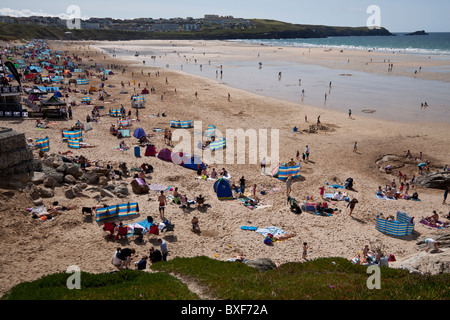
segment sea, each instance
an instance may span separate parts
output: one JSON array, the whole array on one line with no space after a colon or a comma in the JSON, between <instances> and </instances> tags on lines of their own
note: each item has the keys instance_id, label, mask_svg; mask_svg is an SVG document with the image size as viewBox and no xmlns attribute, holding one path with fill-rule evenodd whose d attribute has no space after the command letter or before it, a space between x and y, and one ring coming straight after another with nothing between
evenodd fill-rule
<instances>
[{"instance_id":1,"label":"sea","mask_svg":"<svg viewBox=\"0 0 450 320\"><path fill-rule=\"evenodd\" d=\"M389 52L401 53L440 56L450 56L450 33L440 32L442 33L430 33L427 35L420 35L408 36L407 33L396 33L391 36L360 36L338 37L333 37L314 39L274 39L252 40L236 40L242 42L267 45L272 46L283 46L307 48L318 47L341 49L364 50L375 50L379 52L391 53Z\"/></svg>"},{"instance_id":2,"label":"sea","mask_svg":"<svg viewBox=\"0 0 450 320\"><path fill-rule=\"evenodd\" d=\"M433 67L433 71L448 77L449 81L426 80L419 77L392 76L388 73L380 74L344 69L328 68L320 65L289 61L282 61L278 59L266 60L260 66L256 60L235 58L233 55L225 57L219 51L209 56L208 61L203 61L201 55L197 53L198 61L185 62L185 57L194 55L190 45L152 45L145 42L128 44L122 42L98 45L103 52L132 59L142 66L142 60L146 61L145 66L173 69L177 71L211 79L225 85L269 97L299 103L299 109L303 104L347 113L350 108L354 117L360 115L386 120L405 122L423 122L450 123L450 33L431 33L427 35L407 36L404 32L391 36L334 37L319 39L265 39L251 40L245 39L232 41L266 46L310 48L317 47L395 53L426 56L432 59L446 60L443 67ZM135 58L134 53L139 51L139 56ZM149 59L156 55L159 59ZM314 118L318 115L308 115ZM429 107L422 107L423 103Z\"/></svg>"}]
</instances>

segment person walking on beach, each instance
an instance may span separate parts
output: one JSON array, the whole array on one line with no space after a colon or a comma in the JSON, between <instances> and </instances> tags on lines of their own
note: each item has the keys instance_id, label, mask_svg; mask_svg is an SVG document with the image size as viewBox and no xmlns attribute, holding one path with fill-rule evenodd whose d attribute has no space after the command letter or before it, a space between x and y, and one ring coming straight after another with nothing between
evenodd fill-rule
<instances>
[{"instance_id":1,"label":"person walking on beach","mask_svg":"<svg viewBox=\"0 0 450 320\"><path fill-rule=\"evenodd\" d=\"M308 145L306 145L305 156L306 161L310 161L309 160L310 149Z\"/></svg>"},{"instance_id":2,"label":"person walking on beach","mask_svg":"<svg viewBox=\"0 0 450 320\"><path fill-rule=\"evenodd\" d=\"M245 179L243 175L240 180L240 193L243 194L244 194L245 190Z\"/></svg>"},{"instance_id":3,"label":"person walking on beach","mask_svg":"<svg viewBox=\"0 0 450 320\"><path fill-rule=\"evenodd\" d=\"M448 186L444 192L443 204L446 204L446 200L450 189Z\"/></svg>"},{"instance_id":4,"label":"person walking on beach","mask_svg":"<svg viewBox=\"0 0 450 320\"><path fill-rule=\"evenodd\" d=\"M286 198L289 198L291 191L292 181L292 177L293 176L289 175L286 181Z\"/></svg>"},{"instance_id":5,"label":"person walking on beach","mask_svg":"<svg viewBox=\"0 0 450 320\"><path fill-rule=\"evenodd\" d=\"M158 243L160 246L161 251L162 255L162 259L163 261L167 261L167 257L168 253L167 245L166 241L165 241L160 238L158 239Z\"/></svg>"},{"instance_id":6,"label":"person walking on beach","mask_svg":"<svg viewBox=\"0 0 450 320\"><path fill-rule=\"evenodd\" d=\"M358 148L357 143L356 141L354 144L354 147L353 151L356 152L357 152L357 146Z\"/></svg>"},{"instance_id":7,"label":"person walking on beach","mask_svg":"<svg viewBox=\"0 0 450 320\"><path fill-rule=\"evenodd\" d=\"M160 217L163 221L165 220L164 215L164 213L165 207L167 203L166 196L164 195L164 191L161 191L160 194L159 198L158 196L159 205L159 209Z\"/></svg>"},{"instance_id":8,"label":"person walking on beach","mask_svg":"<svg viewBox=\"0 0 450 320\"><path fill-rule=\"evenodd\" d=\"M351 216L356 205L357 202L358 204L358 200L354 198L354 200L353 198L347 206L348 207L350 207L350 211L349 216Z\"/></svg>"},{"instance_id":9,"label":"person walking on beach","mask_svg":"<svg viewBox=\"0 0 450 320\"><path fill-rule=\"evenodd\" d=\"M308 247L307 242L304 242L303 245L303 249L302 258L305 260L307 260L307 253Z\"/></svg>"},{"instance_id":10,"label":"person walking on beach","mask_svg":"<svg viewBox=\"0 0 450 320\"><path fill-rule=\"evenodd\" d=\"M351 116L352 112L351 109L349 109L348 114L349 114L349 118L353 118Z\"/></svg>"},{"instance_id":11,"label":"person walking on beach","mask_svg":"<svg viewBox=\"0 0 450 320\"><path fill-rule=\"evenodd\" d=\"M323 200L324 194L325 189L324 186L321 186L319 189L320 191L320 195Z\"/></svg>"}]
</instances>

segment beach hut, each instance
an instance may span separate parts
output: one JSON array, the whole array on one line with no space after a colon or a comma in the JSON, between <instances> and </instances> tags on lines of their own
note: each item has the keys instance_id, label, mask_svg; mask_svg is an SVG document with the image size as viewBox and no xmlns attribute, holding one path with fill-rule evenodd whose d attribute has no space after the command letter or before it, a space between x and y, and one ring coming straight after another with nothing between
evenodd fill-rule
<instances>
[{"instance_id":1,"label":"beach hut","mask_svg":"<svg viewBox=\"0 0 450 320\"><path fill-rule=\"evenodd\" d=\"M168 162L172 162L172 151L166 148L162 148L164 149L160 150L157 156L157 158L158 158L164 161Z\"/></svg>"},{"instance_id":2,"label":"beach hut","mask_svg":"<svg viewBox=\"0 0 450 320\"><path fill-rule=\"evenodd\" d=\"M383 218L381 212L376 218L376 222L375 226L376 230L388 235L397 236L404 236L412 234L414 230L414 218L410 216L403 212L397 211L396 218L395 220L390 220Z\"/></svg>"},{"instance_id":3,"label":"beach hut","mask_svg":"<svg viewBox=\"0 0 450 320\"><path fill-rule=\"evenodd\" d=\"M231 187L229 182L227 179L221 178L214 183L214 190L219 200L231 200L233 197Z\"/></svg>"}]
</instances>

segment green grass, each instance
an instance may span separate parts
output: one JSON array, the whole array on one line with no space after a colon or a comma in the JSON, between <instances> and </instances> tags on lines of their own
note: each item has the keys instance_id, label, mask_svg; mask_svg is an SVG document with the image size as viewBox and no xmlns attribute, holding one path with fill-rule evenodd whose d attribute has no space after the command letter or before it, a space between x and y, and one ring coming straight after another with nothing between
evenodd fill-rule
<instances>
[{"instance_id":1,"label":"green grass","mask_svg":"<svg viewBox=\"0 0 450 320\"><path fill-rule=\"evenodd\" d=\"M97 274L81 273L81 289L68 289L65 284L70 274L60 273L46 276L38 280L17 285L2 297L3 300L198 300L199 296L190 292L185 284L168 273L178 274L194 280L206 288L210 297L226 300L379 300L448 300L450 296L449 290L450 274L423 276L392 268L381 268L381 289L368 289L367 280L372 274L367 274L367 267L352 264L344 258L324 258L302 263L288 263L280 266L274 270L262 272L243 263L219 261L205 257L179 258L152 265L152 269L159 272L154 273L132 270L124 270L114 273Z\"/></svg>"},{"instance_id":2,"label":"green grass","mask_svg":"<svg viewBox=\"0 0 450 320\"><path fill-rule=\"evenodd\" d=\"M184 284L177 279L165 273L151 273L132 270L121 270L120 272L99 274L80 273L80 289L68 289L66 283L71 274L64 273L60 273L47 276L35 281L22 283L16 286L9 292L2 297L3 300L197 300L198 296L190 292Z\"/></svg>"},{"instance_id":3,"label":"green grass","mask_svg":"<svg viewBox=\"0 0 450 320\"><path fill-rule=\"evenodd\" d=\"M219 298L237 300L334 300L410 300L423 299L437 300L449 298L449 291L450 275L423 276L410 274L408 271L389 268L381 268L381 289L367 289L367 279L372 275L367 273L367 267L351 264L348 260L341 258L326 258L304 263L290 263L282 265L274 270L263 273L259 272L252 268L240 263L221 262L202 257L189 260L179 258L160 265L155 266L158 270L185 274L197 279L202 284L211 288Z\"/></svg>"}]
</instances>

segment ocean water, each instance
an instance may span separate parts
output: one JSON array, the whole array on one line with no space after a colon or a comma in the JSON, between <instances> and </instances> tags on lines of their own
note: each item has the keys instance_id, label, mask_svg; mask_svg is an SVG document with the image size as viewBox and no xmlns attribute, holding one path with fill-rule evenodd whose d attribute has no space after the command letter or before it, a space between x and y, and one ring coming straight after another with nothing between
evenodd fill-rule
<instances>
[{"instance_id":1,"label":"ocean water","mask_svg":"<svg viewBox=\"0 0 450 320\"><path fill-rule=\"evenodd\" d=\"M393 36L366 36L360 37L356 36L346 37L332 37L321 39L274 39L252 40L235 40L255 44L261 44L271 46L286 46L307 48L310 47L330 47L338 49L373 50L384 52L406 53L428 55L433 55L450 56L450 33L430 33L427 35L407 36L406 33L398 33Z\"/></svg>"},{"instance_id":2,"label":"ocean water","mask_svg":"<svg viewBox=\"0 0 450 320\"><path fill-rule=\"evenodd\" d=\"M410 122L438 122L450 123L450 82L427 80L419 78L376 74L343 69L330 69L322 66L277 60L265 60L261 68L256 61L221 56L220 52L214 53L206 60L197 55L198 62L186 62L185 58L193 55L192 46L152 46L144 43L129 45L120 43L100 46L107 54L113 52L117 55L135 60L138 65L166 68L215 80L222 84L272 98L280 99L303 104L344 112L351 109L354 116L361 115L387 120ZM449 60L448 67L436 67L436 71L450 74L450 33L427 36L357 37L346 37L322 39L258 40L239 40L259 45L262 43L278 47L289 46L303 47L320 46L366 50L368 48L382 50L425 55L435 54L434 58ZM157 55L157 60L150 60L150 55ZM428 108L422 108L421 104L427 102ZM139 57L133 57L136 50L140 53ZM222 74L218 73L218 66L222 66ZM280 71L283 77L277 77ZM146 59L146 65L141 63ZM332 81L332 88L328 86ZM298 83L301 78L301 87Z\"/></svg>"}]
</instances>

